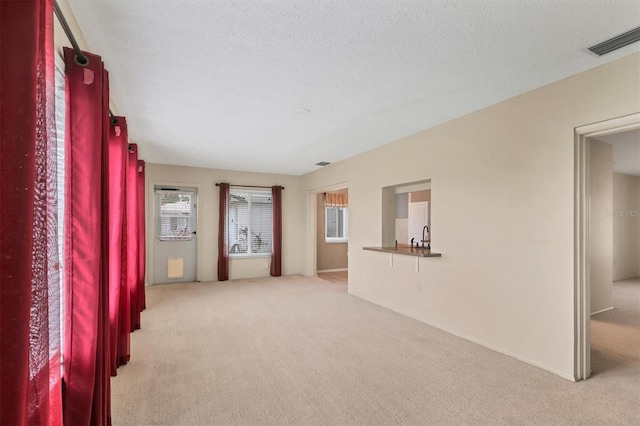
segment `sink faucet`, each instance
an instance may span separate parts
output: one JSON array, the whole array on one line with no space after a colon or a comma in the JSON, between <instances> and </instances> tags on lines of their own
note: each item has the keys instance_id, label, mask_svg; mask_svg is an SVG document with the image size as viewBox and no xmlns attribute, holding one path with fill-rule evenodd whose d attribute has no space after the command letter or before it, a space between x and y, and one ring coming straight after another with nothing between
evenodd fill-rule
<instances>
[{"instance_id":1,"label":"sink faucet","mask_svg":"<svg viewBox=\"0 0 640 426\"><path fill-rule=\"evenodd\" d=\"M424 249L424 243L426 242L425 233L427 237L428 235L429 237L429 228L426 224L423 228L422 239L422 246ZM428 249L430 249L430 242L427 246Z\"/></svg>"}]
</instances>

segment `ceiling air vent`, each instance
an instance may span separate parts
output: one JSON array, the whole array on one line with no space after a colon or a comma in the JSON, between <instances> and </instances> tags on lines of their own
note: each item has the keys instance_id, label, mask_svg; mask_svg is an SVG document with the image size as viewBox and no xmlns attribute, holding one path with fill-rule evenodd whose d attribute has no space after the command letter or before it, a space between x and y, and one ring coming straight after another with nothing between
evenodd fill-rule
<instances>
[{"instance_id":1,"label":"ceiling air vent","mask_svg":"<svg viewBox=\"0 0 640 426\"><path fill-rule=\"evenodd\" d=\"M323 161L316 163L317 166L326 166L332 163L324 161Z\"/></svg>"},{"instance_id":2,"label":"ceiling air vent","mask_svg":"<svg viewBox=\"0 0 640 426\"><path fill-rule=\"evenodd\" d=\"M635 42L640 41L640 27L639 27L617 36L587 49L599 56L606 54L631 44Z\"/></svg>"}]
</instances>

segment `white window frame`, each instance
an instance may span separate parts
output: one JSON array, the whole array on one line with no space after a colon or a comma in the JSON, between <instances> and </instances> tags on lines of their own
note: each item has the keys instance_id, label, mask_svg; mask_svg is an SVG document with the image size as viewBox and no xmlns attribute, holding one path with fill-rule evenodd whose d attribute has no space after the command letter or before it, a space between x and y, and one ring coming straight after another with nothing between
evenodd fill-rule
<instances>
[{"instance_id":1,"label":"white window frame","mask_svg":"<svg viewBox=\"0 0 640 426\"><path fill-rule=\"evenodd\" d=\"M348 243L348 207L325 207L325 243ZM329 209L339 209L344 211L343 216L344 216L343 227L343 233L344 237L330 237L327 235L328 229L328 213L327 215Z\"/></svg>"},{"instance_id":2,"label":"white window frame","mask_svg":"<svg viewBox=\"0 0 640 426\"><path fill-rule=\"evenodd\" d=\"M227 241L229 258L234 259L266 258L272 257L273 245L273 220L271 222L271 232L272 236L269 248L269 252L265 253L255 253L251 252L251 243L247 242L248 253L232 253L231 248L230 239ZM271 212L273 217L273 199L271 191L250 190L244 190L230 189L230 194L245 195L269 195L271 198L271 204L272 208ZM252 235L251 222L251 216L252 202L249 201L248 212L248 235ZM227 227L229 227L228 219L230 213L228 209L227 214ZM226 231L230 233L229 229ZM250 196L249 200L251 200Z\"/></svg>"}]
</instances>

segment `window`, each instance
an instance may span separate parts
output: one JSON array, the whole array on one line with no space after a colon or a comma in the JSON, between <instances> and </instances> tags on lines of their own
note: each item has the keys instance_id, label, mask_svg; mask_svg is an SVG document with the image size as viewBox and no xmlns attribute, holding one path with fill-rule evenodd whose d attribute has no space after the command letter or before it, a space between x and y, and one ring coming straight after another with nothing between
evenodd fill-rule
<instances>
[{"instance_id":1,"label":"window","mask_svg":"<svg viewBox=\"0 0 640 426\"><path fill-rule=\"evenodd\" d=\"M346 207L325 207L325 242L348 242L348 211Z\"/></svg>"},{"instance_id":2,"label":"window","mask_svg":"<svg viewBox=\"0 0 640 426\"><path fill-rule=\"evenodd\" d=\"M65 217L64 213L65 203L65 143L66 101L64 61L60 56L56 55L55 60L55 121L57 144L57 224L58 246L58 257L57 262L59 273L59 312L55 309L50 309L50 328L59 332L60 349L64 347L64 320L65 316L64 295L65 288L64 277L64 259L65 247L64 243L65 239L64 229ZM64 362L62 350L60 350L60 362L61 374L63 375ZM51 350L49 356L50 360L54 355L56 345L51 345ZM52 317L59 314L59 319Z\"/></svg>"},{"instance_id":3,"label":"window","mask_svg":"<svg viewBox=\"0 0 640 426\"><path fill-rule=\"evenodd\" d=\"M241 257L270 255L272 250L272 197L271 192L260 192L254 191L250 192L231 189L228 216L228 235L229 253L231 257Z\"/></svg>"},{"instance_id":4,"label":"window","mask_svg":"<svg viewBox=\"0 0 640 426\"><path fill-rule=\"evenodd\" d=\"M193 239L194 222L195 218L193 206L195 194L191 192L167 191L157 190L159 200L160 224L159 240L164 241L189 240Z\"/></svg>"}]
</instances>

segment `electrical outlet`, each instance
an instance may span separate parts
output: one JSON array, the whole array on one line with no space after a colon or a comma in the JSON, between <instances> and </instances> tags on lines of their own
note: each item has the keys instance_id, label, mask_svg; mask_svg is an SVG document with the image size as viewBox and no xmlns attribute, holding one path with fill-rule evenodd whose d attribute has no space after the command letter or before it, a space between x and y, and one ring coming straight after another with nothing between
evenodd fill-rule
<instances>
[{"instance_id":1,"label":"electrical outlet","mask_svg":"<svg viewBox=\"0 0 640 426\"><path fill-rule=\"evenodd\" d=\"M269 262L265 262L264 268L267 269L269 268Z\"/></svg>"},{"instance_id":2,"label":"electrical outlet","mask_svg":"<svg viewBox=\"0 0 640 426\"><path fill-rule=\"evenodd\" d=\"M421 292L421 282L418 282L417 285L417 291L420 292Z\"/></svg>"}]
</instances>

